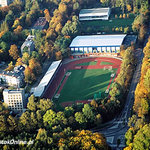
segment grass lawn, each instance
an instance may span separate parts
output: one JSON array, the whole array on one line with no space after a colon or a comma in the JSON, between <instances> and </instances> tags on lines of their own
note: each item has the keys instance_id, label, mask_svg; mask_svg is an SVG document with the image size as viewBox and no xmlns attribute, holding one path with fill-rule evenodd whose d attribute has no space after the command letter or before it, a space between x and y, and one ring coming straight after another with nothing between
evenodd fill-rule
<instances>
[{"instance_id":1,"label":"grass lawn","mask_svg":"<svg viewBox=\"0 0 150 150\"><path fill-rule=\"evenodd\" d=\"M84 66L95 65L98 63L94 61L90 61L92 62L88 62L77 64L77 66Z\"/></svg>"},{"instance_id":2,"label":"grass lawn","mask_svg":"<svg viewBox=\"0 0 150 150\"><path fill-rule=\"evenodd\" d=\"M113 63L109 62L105 62L103 61L99 64L102 65L113 65Z\"/></svg>"},{"instance_id":3,"label":"grass lawn","mask_svg":"<svg viewBox=\"0 0 150 150\"><path fill-rule=\"evenodd\" d=\"M60 96L58 100L59 103L63 102L79 100L83 100L92 99L95 93L96 93L100 92L98 91L105 92L110 81L110 78L111 72L107 70L99 69L82 69L80 70L71 70L69 71L73 73L68 77L68 79L63 88L60 94ZM114 71L115 73L117 69L113 69Z\"/></svg>"},{"instance_id":4,"label":"grass lawn","mask_svg":"<svg viewBox=\"0 0 150 150\"><path fill-rule=\"evenodd\" d=\"M81 24L82 28L82 32L87 32L88 27L89 28L93 28L94 31L99 32L107 32L112 33L115 31L112 31L112 28L121 27L125 28L125 27L129 26L129 31L132 31L132 28L131 27L134 20L134 17L130 18L126 18L124 19L116 18L118 19L114 18L113 18L109 20L104 20L100 21L102 20L88 21L82 21Z\"/></svg>"}]
</instances>

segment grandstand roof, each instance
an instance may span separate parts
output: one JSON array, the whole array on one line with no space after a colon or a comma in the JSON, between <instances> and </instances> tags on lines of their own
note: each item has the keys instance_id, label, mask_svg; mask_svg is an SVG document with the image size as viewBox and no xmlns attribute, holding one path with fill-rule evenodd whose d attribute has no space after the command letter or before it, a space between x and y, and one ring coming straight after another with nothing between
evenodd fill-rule
<instances>
[{"instance_id":1,"label":"grandstand roof","mask_svg":"<svg viewBox=\"0 0 150 150\"><path fill-rule=\"evenodd\" d=\"M82 36L77 36L77 37L73 39L72 44L71 42L70 47L96 47L100 46L98 47L107 46L121 46L122 43L126 35L127 34L121 34L119 35L98 35Z\"/></svg>"},{"instance_id":2,"label":"grandstand roof","mask_svg":"<svg viewBox=\"0 0 150 150\"><path fill-rule=\"evenodd\" d=\"M109 11L110 8L94 8L90 9L81 9L80 14L79 12L79 16L91 16L104 15L108 15Z\"/></svg>"},{"instance_id":3,"label":"grandstand roof","mask_svg":"<svg viewBox=\"0 0 150 150\"><path fill-rule=\"evenodd\" d=\"M47 86L49 82L52 78L55 73L55 71L56 71L58 67L61 62L61 60L57 61L55 61L53 62L44 76L37 87L35 89L33 94L37 97L40 97L44 91L45 87Z\"/></svg>"}]
</instances>

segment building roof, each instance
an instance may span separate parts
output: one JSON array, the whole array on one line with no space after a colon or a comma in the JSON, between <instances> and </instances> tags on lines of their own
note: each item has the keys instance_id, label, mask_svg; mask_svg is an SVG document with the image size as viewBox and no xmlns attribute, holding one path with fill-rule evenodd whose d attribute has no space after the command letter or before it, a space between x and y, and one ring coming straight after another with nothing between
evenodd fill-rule
<instances>
[{"instance_id":1,"label":"building roof","mask_svg":"<svg viewBox=\"0 0 150 150\"><path fill-rule=\"evenodd\" d=\"M44 28L47 23L46 18L44 17L39 17L35 24L34 24L33 28L35 29L39 29L40 30Z\"/></svg>"},{"instance_id":2,"label":"building roof","mask_svg":"<svg viewBox=\"0 0 150 150\"><path fill-rule=\"evenodd\" d=\"M111 8L94 8L92 9L81 9L80 14L79 12L79 16L90 16L103 15L108 15L108 13L110 9Z\"/></svg>"},{"instance_id":3,"label":"building roof","mask_svg":"<svg viewBox=\"0 0 150 150\"><path fill-rule=\"evenodd\" d=\"M24 93L24 89L20 88L22 89L14 89L12 90L8 89L4 89L3 93L4 92L5 93L6 92L10 94L11 94Z\"/></svg>"},{"instance_id":4,"label":"building roof","mask_svg":"<svg viewBox=\"0 0 150 150\"><path fill-rule=\"evenodd\" d=\"M82 36L77 36L77 37L73 39L72 44L71 42L70 47L96 47L100 46L98 47L107 46L120 46L122 43L126 35L125 34L121 34L119 35L98 35Z\"/></svg>"},{"instance_id":5,"label":"building roof","mask_svg":"<svg viewBox=\"0 0 150 150\"><path fill-rule=\"evenodd\" d=\"M17 78L21 78L19 77L24 76L24 72L25 68L24 66L18 66L16 67L15 67L13 71L0 71L0 75L9 76Z\"/></svg>"},{"instance_id":6,"label":"building roof","mask_svg":"<svg viewBox=\"0 0 150 150\"><path fill-rule=\"evenodd\" d=\"M33 39L36 37L33 35L28 35L28 36L25 41L22 45L21 47L25 47L25 46L29 47L34 43Z\"/></svg>"},{"instance_id":7,"label":"building roof","mask_svg":"<svg viewBox=\"0 0 150 150\"><path fill-rule=\"evenodd\" d=\"M37 87L35 89L33 94L37 97L40 97L44 91L45 88L48 84L52 78L55 73L55 71L56 71L58 67L61 62L61 60L57 61L55 61L53 62L44 76Z\"/></svg>"}]
</instances>

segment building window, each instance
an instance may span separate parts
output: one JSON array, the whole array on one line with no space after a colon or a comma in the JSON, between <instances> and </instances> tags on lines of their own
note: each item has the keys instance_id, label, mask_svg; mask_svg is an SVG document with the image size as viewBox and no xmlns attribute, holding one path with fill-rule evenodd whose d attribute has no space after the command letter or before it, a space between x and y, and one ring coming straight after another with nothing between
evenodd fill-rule
<instances>
[{"instance_id":1,"label":"building window","mask_svg":"<svg viewBox=\"0 0 150 150\"><path fill-rule=\"evenodd\" d=\"M112 52L115 53L115 47L112 47Z\"/></svg>"},{"instance_id":2,"label":"building window","mask_svg":"<svg viewBox=\"0 0 150 150\"><path fill-rule=\"evenodd\" d=\"M97 50L100 54L101 51L101 47L98 47Z\"/></svg>"},{"instance_id":3,"label":"building window","mask_svg":"<svg viewBox=\"0 0 150 150\"><path fill-rule=\"evenodd\" d=\"M110 47L107 47L107 52L110 53L111 51Z\"/></svg>"},{"instance_id":4,"label":"building window","mask_svg":"<svg viewBox=\"0 0 150 150\"><path fill-rule=\"evenodd\" d=\"M85 46L84 51L84 53L88 53L88 50Z\"/></svg>"},{"instance_id":5,"label":"building window","mask_svg":"<svg viewBox=\"0 0 150 150\"><path fill-rule=\"evenodd\" d=\"M83 48L79 48L79 51L82 52L83 52Z\"/></svg>"},{"instance_id":6,"label":"building window","mask_svg":"<svg viewBox=\"0 0 150 150\"><path fill-rule=\"evenodd\" d=\"M106 47L102 47L102 53L105 53L106 51Z\"/></svg>"},{"instance_id":7,"label":"building window","mask_svg":"<svg viewBox=\"0 0 150 150\"><path fill-rule=\"evenodd\" d=\"M75 51L78 52L78 48L75 48Z\"/></svg>"},{"instance_id":8,"label":"building window","mask_svg":"<svg viewBox=\"0 0 150 150\"><path fill-rule=\"evenodd\" d=\"M88 49L90 54L91 52L92 54L92 47L90 47Z\"/></svg>"},{"instance_id":9,"label":"building window","mask_svg":"<svg viewBox=\"0 0 150 150\"><path fill-rule=\"evenodd\" d=\"M120 47L116 47L117 54L118 53L120 52Z\"/></svg>"}]
</instances>

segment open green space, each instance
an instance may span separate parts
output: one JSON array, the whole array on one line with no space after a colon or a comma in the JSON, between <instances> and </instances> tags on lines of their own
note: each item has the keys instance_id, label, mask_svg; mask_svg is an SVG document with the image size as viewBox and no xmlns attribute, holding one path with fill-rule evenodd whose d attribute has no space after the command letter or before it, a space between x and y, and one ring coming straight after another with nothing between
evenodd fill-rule
<instances>
[{"instance_id":1,"label":"open green space","mask_svg":"<svg viewBox=\"0 0 150 150\"><path fill-rule=\"evenodd\" d=\"M92 62L88 62L77 64L77 66L87 66L92 65L96 65L98 63L95 61L90 61Z\"/></svg>"},{"instance_id":2,"label":"open green space","mask_svg":"<svg viewBox=\"0 0 150 150\"><path fill-rule=\"evenodd\" d=\"M99 69L82 69L80 70L71 70L68 72L72 72L65 84L60 94L60 96L58 100L59 103L70 101L82 100L93 99L95 93L102 92L103 95L108 86L110 81L111 71L107 70ZM116 72L117 69L113 69L113 72Z\"/></svg>"},{"instance_id":3,"label":"open green space","mask_svg":"<svg viewBox=\"0 0 150 150\"><path fill-rule=\"evenodd\" d=\"M129 31L132 31L132 24L134 20L134 17L130 17L132 18L113 18L109 20L103 20L87 21L83 21L81 22L82 32L84 33L86 33L91 32L89 33L98 32L103 32L110 33L119 32L124 33L124 28L129 27Z\"/></svg>"},{"instance_id":4,"label":"open green space","mask_svg":"<svg viewBox=\"0 0 150 150\"><path fill-rule=\"evenodd\" d=\"M113 65L113 63L109 62L105 62L103 61L99 64L102 65Z\"/></svg>"}]
</instances>

